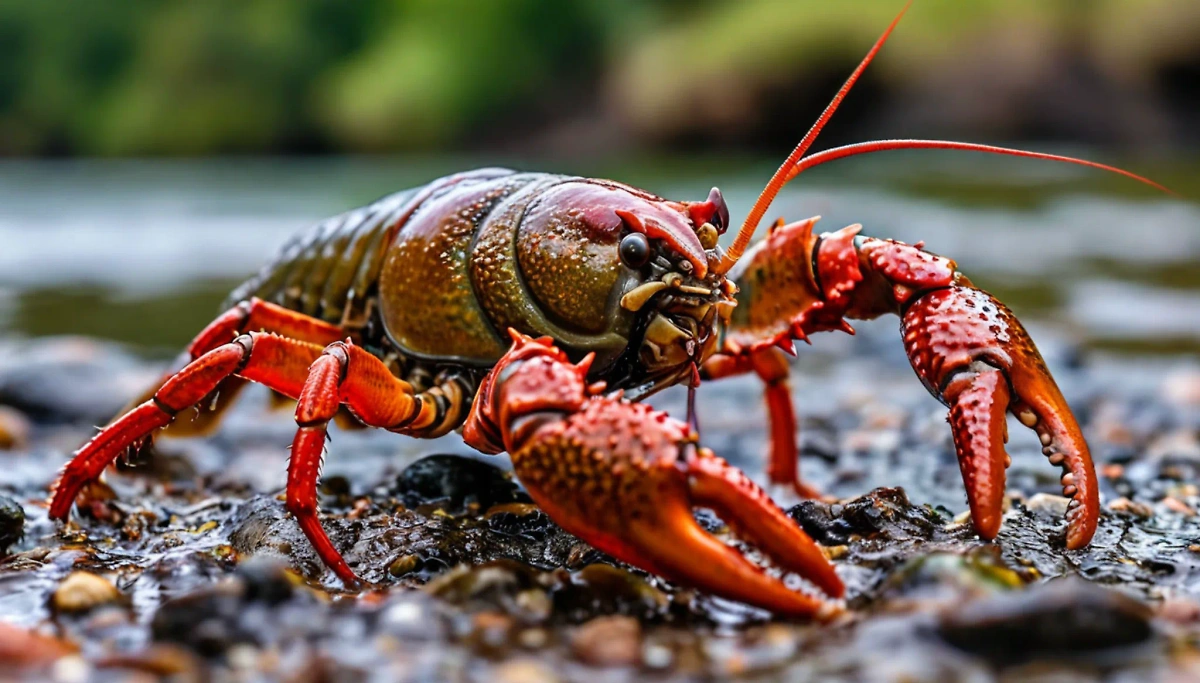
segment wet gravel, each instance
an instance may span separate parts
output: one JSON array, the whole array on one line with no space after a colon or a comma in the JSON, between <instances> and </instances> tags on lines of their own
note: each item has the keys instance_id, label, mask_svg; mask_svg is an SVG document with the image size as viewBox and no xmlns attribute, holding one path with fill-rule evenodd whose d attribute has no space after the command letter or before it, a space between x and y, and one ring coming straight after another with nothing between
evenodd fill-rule
<instances>
[{"instance_id":1,"label":"wet gravel","mask_svg":"<svg viewBox=\"0 0 1200 683\"><path fill-rule=\"evenodd\" d=\"M170 677L179 680L619 680L642 675L670 681L728 675L788 680L1187 680L1200 674L1200 366L1190 359L1109 357L1061 348L1034 329L1089 438L1101 473L1103 516L1091 548L1066 552L1057 474L1041 455L1036 437L1011 420L1009 510L998 541L984 544L971 531L944 411L913 378L891 324L866 325L855 338L827 335L797 360L795 391L801 414L802 472L838 502L800 501L775 491L792 518L827 549L847 585L850 614L828 626L777 620L762 611L681 588L617 563L563 531L535 507L509 474L506 459L473 455L454 435L426 443L372 431L335 433L320 499L330 537L373 590L346 595L318 561L279 501L293 422L261 392L249 392L216 434L204 439L159 440L147 461L121 465L64 527L46 520L45 489L71 451L160 368L112 346L74 338L0 344L0 437L0 522L0 661L28 680L119 680ZM699 413L703 441L760 480L766 435L758 385L750 378L710 383L700 389ZM682 415L683 393L668 392L655 402ZM700 522L728 539L719 519L700 510Z\"/></svg>"}]
</instances>

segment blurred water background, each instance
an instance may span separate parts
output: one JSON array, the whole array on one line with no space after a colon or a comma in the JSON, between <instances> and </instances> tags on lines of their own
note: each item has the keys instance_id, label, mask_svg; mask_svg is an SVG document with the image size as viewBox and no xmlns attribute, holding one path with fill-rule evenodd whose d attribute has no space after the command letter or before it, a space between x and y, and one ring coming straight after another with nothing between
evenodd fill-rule
<instances>
[{"instance_id":1,"label":"blurred water background","mask_svg":"<svg viewBox=\"0 0 1200 683\"><path fill-rule=\"evenodd\" d=\"M212 317L229 288L257 268L289 234L316 220L448 172L489 164L611 177L678 199L702 198L713 184L722 187L736 217L745 212L763 183L898 8L898 1L543 0L339 2L332 0L179 3L0 0L0 238L0 325L9 337L78 334L122 341L149 355L172 354ZM1172 186L1189 199L1200 195L1200 4L1192 0L919 0L816 147L879 137L939 137L1035 147L1122 164ZM794 219L820 213L826 230L861 221L867 233L917 242L956 258L977 283L1001 296L1024 318L1087 346L1120 352L1192 355L1200 349L1200 209L1119 178L1071 167L946 151L867 156L814 170L787 189L770 214Z\"/></svg>"}]
</instances>

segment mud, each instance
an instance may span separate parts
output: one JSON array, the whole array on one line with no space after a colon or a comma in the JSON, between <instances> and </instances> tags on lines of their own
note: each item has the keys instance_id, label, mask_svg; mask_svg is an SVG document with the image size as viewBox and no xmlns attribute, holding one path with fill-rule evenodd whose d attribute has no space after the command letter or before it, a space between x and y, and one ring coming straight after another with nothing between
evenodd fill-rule
<instances>
[{"instance_id":1,"label":"mud","mask_svg":"<svg viewBox=\"0 0 1200 683\"><path fill-rule=\"evenodd\" d=\"M765 612L688 590L618 563L566 533L532 505L502 459L473 455L453 436L427 443L381 433L338 432L330 447L321 500L329 535L372 589L348 595L317 560L279 500L293 422L262 393L250 392L211 438L159 441L147 461L123 465L90 493L92 502L63 527L46 520L45 489L71 451L160 368L99 341L60 338L7 346L0 355L0 403L26 431L0 455L0 656L29 680L139 679L223 680L620 680L641 674L672 681L725 675L796 680L1184 679L1200 675L1200 370L1184 360L1113 358L1042 343L1088 435L1101 473L1104 513L1091 548L1066 552L1056 470L1044 462L1036 438L1011 421L1010 506L998 541L983 543L972 533L943 410L912 377L891 324L867 325L856 339L831 337L797 359L796 396L802 415L802 472L839 502L802 501L774 492L791 517L828 550L848 588L849 614L827 627L775 619ZM735 378L700 389L699 413L703 441L761 480L765 431L756 382ZM699 510L701 523L742 548L713 515ZM671 391L656 402L682 415L684 396Z\"/></svg>"}]
</instances>

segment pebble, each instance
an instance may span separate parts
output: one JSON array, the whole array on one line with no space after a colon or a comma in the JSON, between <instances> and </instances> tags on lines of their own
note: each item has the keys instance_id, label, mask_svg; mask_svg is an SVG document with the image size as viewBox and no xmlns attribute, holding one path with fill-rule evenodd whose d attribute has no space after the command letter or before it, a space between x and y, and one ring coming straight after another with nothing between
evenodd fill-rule
<instances>
[{"instance_id":1,"label":"pebble","mask_svg":"<svg viewBox=\"0 0 1200 683\"><path fill-rule=\"evenodd\" d=\"M549 634L545 629L539 628L529 628L521 631L518 636L518 641L521 646L528 649L541 649L546 645L549 639Z\"/></svg>"},{"instance_id":2,"label":"pebble","mask_svg":"<svg viewBox=\"0 0 1200 683\"><path fill-rule=\"evenodd\" d=\"M408 507L426 504L443 504L447 510L456 512L473 503L484 509L496 504L524 501L523 495L518 492L518 487L506 473L491 463L463 456L438 454L421 458L403 470L396 479L395 490Z\"/></svg>"},{"instance_id":3,"label":"pebble","mask_svg":"<svg viewBox=\"0 0 1200 683\"><path fill-rule=\"evenodd\" d=\"M1192 598L1180 596L1175 596L1164 599L1157 609L1157 616L1168 621L1179 624L1190 624L1200 621L1200 602Z\"/></svg>"},{"instance_id":4,"label":"pebble","mask_svg":"<svg viewBox=\"0 0 1200 683\"><path fill-rule=\"evenodd\" d=\"M941 616L938 630L943 639L958 648L998 662L1009 664L1033 658L1069 657L1081 653L1125 646L1143 642L1155 636L1150 621L1150 609L1140 602L1121 593L1079 580L1060 580L1034 586L1023 591L984 598L948 611Z\"/></svg>"},{"instance_id":5,"label":"pebble","mask_svg":"<svg viewBox=\"0 0 1200 683\"><path fill-rule=\"evenodd\" d=\"M388 573L394 577L402 577L417 568L420 564L420 558L412 554L407 554L399 557L390 564L388 568Z\"/></svg>"},{"instance_id":6,"label":"pebble","mask_svg":"<svg viewBox=\"0 0 1200 683\"><path fill-rule=\"evenodd\" d=\"M501 683L552 683L560 679L548 665L530 658L520 658L508 661L497 667L494 671L491 680Z\"/></svg>"},{"instance_id":7,"label":"pebble","mask_svg":"<svg viewBox=\"0 0 1200 683\"><path fill-rule=\"evenodd\" d=\"M1147 504L1133 501L1125 497L1121 497L1112 501L1108 504L1108 508L1113 512L1129 514L1142 518L1149 518L1153 516L1153 508Z\"/></svg>"},{"instance_id":8,"label":"pebble","mask_svg":"<svg viewBox=\"0 0 1200 683\"><path fill-rule=\"evenodd\" d=\"M82 613L102 605L115 603L121 599L121 594L111 582L101 576L88 572L76 571L63 580L54 593L52 599L53 608L59 613Z\"/></svg>"},{"instance_id":9,"label":"pebble","mask_svg":"<svg viewBox=\"0 0 1200 683\"><path fill-rule=\"evenodd\" d=\"M0 406L0 450L17 450L25 448L28 443L31 426L29 420L23 413L7 406Z\"/></svg>"},{"instance_id":10,"label":"pebble","mask_svg":"<svg viewBox=\"0 0 1200 683\"><path fill-rule=\"evenodd\" d=\"M1068 505L1071 499L1067 497L1044 493L1037 493L1032 496L1026 501L1025 505L1028 510L1036 514L1044 514L1051 515L1055 517L1061 517L1066 514Z\"/></svg>"},{"instance_id":11,"label":"pebble","mask_svg":"<svg viewBox=\"0 0 1200 683\"><path fill-rule=\"evenodd\" d=\"M1162 385L1162 394L1167 400L1183 406L1200 406L1200 370L1189 369L1175 372L1167 375Z\"/></svg>"},{"instance_id":12,"label":"pebble","mask_svg":"<svg viewBox=\"0 0 1200 683\"><path fill-rule=\"evenodd\" d=\"M16 501L6 496L0 495L0 557L6 554L11 546L21 540L24 534L25 515L22 506Z\"/></svg>"},{"instance_id":13,"label":"pebble","mask_svg":"<svg viewBox=\"0 0 1200 683\"><path fill-rule=\"evenodd\" d=\"M9 667L28 667L43 666L74 652L78 649L68 642L14 625L0 621L0 663Z\"/></svg>"},{"instance_id":14,"label":"pebble","mask_svg":"<svg viewBox=\"0 0 1200 683\"><path fill-rule=\"evenodd\" d=\"M92 668L85 659L78 655L70 655L57 659L52 669L51 679L56 683L85 683L92 678Z\"/></svg>"},{"instance_id":15,"label":"pebble","mask_svg":"<svg viewBox=\"0 0 1200 683\"><path fill-rule=\"evenodd\" d=\"M571 636L571 646L574 656L581 661L594 666L603 667L632 666L640 660L641 652L641 630L640 623L631 617L621 616L605 616L593 619L583 624Z\"/></svg>"},{"instance_id":16,"label":"pebble","mask_svg":"<svg viewBox=\"0 0 1200 683\"><path fill-rule=\"evenodd\" d=\"M653 669L666 669L671 666L674 661L674 654L670 648L663 644L659 643L648 643L643 649L642 658L644 665Z\"/></svg>"},{"instance_id":17,"label":"pebble","mask_svg":"<svg viewBox=\"0 0 1200 683\"><path fill-rule=\"evenodd\" d=\"M1161 501L1163 505L1172 511L1183 515L1187 517L1194 517L1197 513L1193 508L1178 499L1171 496L1167 496Z\"/></svg>"}]
</instances>

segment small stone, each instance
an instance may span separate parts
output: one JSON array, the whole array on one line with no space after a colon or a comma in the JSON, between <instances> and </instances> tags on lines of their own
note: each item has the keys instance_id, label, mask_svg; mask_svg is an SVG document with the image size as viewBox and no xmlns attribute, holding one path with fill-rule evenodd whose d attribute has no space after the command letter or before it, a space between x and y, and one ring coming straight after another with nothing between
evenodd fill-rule
<instances>
[{"instance_id":1,"label":"small stone","mask_svg":"<svg viewBox=\"0 0 1200 683\"><path fill-rule=\"evenodd\" d=\"M1109 502L1108 507L1111 511L1119 513L1127 514L1142 518L1149 518L1153 516L1153 509L1149 505L1142 503L1133 501L1126 497L1122 497Z\"/></svg>"},{"instance_id":2,"label":"small stone","mask_svg":"<svg viewBox=\"0 0 1200 683\"><path fill-rule=\"evenodd\" d=\"M1190 482L1185 482L1170 486L1167 490L1167 495L1180 499L1184 499L1200 497L1200 486Z\"/></svg>"},{"instance_id":3,"label":"small stone","mask_svg":"<svg viewBox=\"0 0 1200 683\"><path fill-rule=\"evenodd\" d=\"M97 667L103 669L127 669L144 673L159 679L186 681L194 681L205 680L201 675L201 663L195 655L187 649L167 644L156 644L128 654L119 654L106 657L98 662Z\"/></svg>"},{"instance_id":4,"label":"small stone","mask_svg":"<svg viewBox=\"0 0 1200 683\"><path fill-rule=\"evenodd\" d=\"M472 622L472 628L470 639L476 650L483 655L499 657L505 655L508 646L510 635L514 627L514 620L507 615L494 612L482 612L474 615Z\"/></svg>"},{"instance_id":5,"label":"small stone","mask_svg":"<svg viewBox=\"0 0 1200 683\"><path fill-rule=\"evenodd\" d=\"M1169 400L1177 404L1187 406L1195 406L1200 405L1200 370L1189 369L1171 373L1165 378L1162 388L1162 395Z\"/></svg>"},{"instance_id":6,"label":"small stone","mask_svg":"<svg viewBox=\"0 0 1200 683\"><path fill-rule=\"evenodd\" d=\"M791 629L781 624L768 624L762 631L758 637L747 643L745 648L735 657L727 662L732 673L764 672L777 669L794 656L797 649L796 638Z\"/></svg>"},{"instance_id":7,"label":"small stone","mask_svg":"<svg viewBox=\"0 0 1200 683\"><path fill-rule=\"evenodd\" d=\"M642 616L649 618L661 614L668 604L667 596L641 578L625 570L605 564L592 564L572 574L568 583L557 590L554 596L554 610L560 613L570 615L573 620L581 622L595 616L617 613Z\"/></svg>"},{"instance_id":8,"label":"small stone","mask_svg":"<svg viewBox=\"0 0 1200 683\"><path fill-rule=\"evenodd\" d=\"M24 448L28 443L30 428L30 423L23 413L6 406L0 406L0 450L14 450Z\"/></svg>"},{"instance_id":9,"label":"small stone","mask_svg":"<svg viewBox=\"0 0 1200 683\"><path fill-rule=\"evenodd\" d=\"M409 573L415 569L420 565L420 558L415 555L407 554L398 558L391 563L388 568L388 573L394 577L401 577Z\"/></svg>"},{"instance_id":10,"label":"small stone","mask_svg":"<svg viewBox=\"0 0 1200 683\"><path fill-rule=\"evenodd\" d=\"M1155 635L1150 623L1150 610L1142 603L1121 593L1079 580L1062 580L1035 586L1023 591L980 599L947 611L940 619L939 632L943 639L958 648L1006 665L1032 658L1059 658L1144 642Z\"/></svg>"},{"instance_id":11,"label":"small stone","mask_svg":"<svg viewBox=\"0 0 1200 683\"><path fill-rule=\"evenodd\" d=\"M493 464L476 459L455 455L431 455L418 460L403 470L396 480L395 491L408 507L437 504L452 512L459 512L472 503L483 509L502 503L523 502L527 500L509 476Z\"/></svg>"},{"instance_id":12,"label":"small stone","mask_svg":"<svg viewBox=\"0 0 1200 683\"><path fill-rule=\"evenodd\" d=\"M95 480L85 484L76 498L76 506L80 513L112 526L120 526L123 518L121 511L111 503L117 499L117 495L105 481Z\"/></svg>"},{"instance_id":13,"label":"small stone","mask_svg":"<svg viewBox=\"0 0 1200 683\"><path fill-rule=\"evenodd\" d=\"M22 506L14 500L5 496L0 496L0 556L5 555L11 546L21 540L24 534L24 528L25 516Z\"/></svg>"},{"instance_id":14,"label":"small stone","mask_svg":"<svg viewBox=\"0 0 1200 683\"><path fill-rule=\"evenodd\" d=\"M1030 511L1036 514L1043 514L1058 518L1062 517L1067 512L1067 508L1070 502L1070 498L1044 493L1037 493L1029 498L1026 503L1026 508Z\"/></svg>"},{"instance_id":15,"label":"small stone","mask_svg":"<svg viewBox=\"0 0 1200 683\"><path fill-rule=\"evenodd\" d=\"M82 613L102 605L114 603L121 599L121 595L114 585L105 578L89 572L78 571L69 575L59 586L54 593L52 599L53 608L59 613Z\"/></svg>"},{"instance_id":16,"label":"small stone","mask_svg":"<svg viewBox=\"0 0 1200 683\"><path fill-rule=\"evenodd\" d=\"M431 617L424 604L416 600L406 600L396 603L386 608L381 615L380 622L387 632L397 632L403 635L409 635L421 632Z\"/></svg>"},{"instance_id":17,"label":"small stone","mask_svg":"<svg viewBox=\"0 0 1200 683\"><path fill-rule=\"evenodd\" d=\"M641 651L641 631L639 622L631 617L621 616L606 616L593 619L580 626L571 637L571 646L574 656L581 661L591 665L604 667L631 666L639 662Z\"/></svg>"},{"instance_id":18,"label":"small stone","mask_svg":"<svg viewBox=\"0 0 1200 683\"><path fill-rule=\"evenodd\" d=\"M1160 618L1179 624L1190 624L1200 621L1200 602L1186 597L1171 597L1164 600L1158 607L1157 614Z\"/></svg>"},{"instance_id":19,"label":"small stone","mask_svg":"<svg viewBox=\"0 0 1200 683\"><path fill-rule=\"evenodd\" d=\"M42 666L59 659L76 651L75 647L69 643L56 638L0 621L0 662L10 667L29 667Z\"/></svg>"},{"instance_id":20,"label":"small stone","mask_svg":"<svg viewBox=\"0 0 1200 683\"><path fill-rule=\"evenodd\" d=\"M247 671L253 671L256 667L259 651L256 647L246 644L238 644L231 647L226 653L226 660L232 668Z\"/></svg>"},{"instance_id":21,"label":"small stone","mask_svg":"<svg viewBox=\"0 0 1200 683\"><path fill-rule=\"evenodd\" d=\"M237 573L242 580L244 588L243 597L246 601L260 601L268 605L280 605L292 597L294 589L292 576L285 565L277 559L265 556L256 556L249 558L238 566Z\"/></svg>"},{"instance_id":22,"label":"small stone","mask_svg":"<svg viewBox=\"0 0 1200 683\"><path fill-rule=\"evenodd\" d=\"M541 628L529 628L521 631L518 637L518 641L522 647L529 649L539 649L545 646L549 638L547 631Z\"/></svg>"},{"instance_id":23,"label":"small stone","mask_svg":"<svg viewBox=\"0 0 1200 683\"><path fill-rule=\"evenodd\" d=\"M521 658L506 662L495 669L491 680L501 683L552 683L560 679L548 665L529 658Z\"/></svg>"},{"instance_id":24,"label":"small stone","mask_svg":"<svg viewBox=\"0 0 1200 683\"><path fill-rule=\"evenodd\" d=\"M1172 511L1188 517L1194 517L1197 513L1193 508L1178 499L1171 496L1167 496L1161 501L1163 505Z\"/></svg>"},{"instance_id":25,"label":"small stone","mask_svg":"<svg viewBox=\"0 0 1200 683\"><path fill-rule=\"evenodd\" d=\"M525 617L541 621L549 619L553 612L554 605L552 600L545 590L535 588L522 591L515 596L515 603Z\"/></svg>"},{"instance_id":26,"label":"small stone","mask_svg":"<svg viewBox=\"0 0 1200 683\"><path fill-rule=\"evenodd\" d=\"M670 648L660 643L649 643L643 648L642 659L645 666L654 669L666 669L671 666L674 661L674 654Z\"/></svg>"},{"instance_id":27,"label":"small stone","mask_svg":"<svg viewBox=\"0 0 1200 683\"><path fill-rule=\"evenodd\" d=\"M820 548L827 559L836 560L844 557L848 554L849 550L848 546L844 544L840 545L832 546L824 546Z\"/></svg>"},{"instance_id":28,"label":"small stone","mask_svg":"<svg viewBox=\"0 0 1200 683\"><path fill-rule=\"evenodd\" d=\"M933 552L911 558L891 572L880 588L880 593L894 600L917 599L926 604L940 603L952 606L960 605L965 598L1014 591L1024 587L1026 579L1021 573L1006 565L1000 557L991 551L985 550L966 554L943 552Z\"/></svg>"},{"instance_id":29,"label":"small stone","mask_svg":"<svg viewBox=\"0 0 1200 683\"><path fill-rule=\"evenodd\" d=\"M78 655L70 655L57 660L52 668L51 678L57 683L84 683L92 678L91 666L84 658Z\"/></svg>"}]
</instances>

